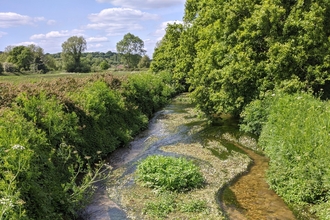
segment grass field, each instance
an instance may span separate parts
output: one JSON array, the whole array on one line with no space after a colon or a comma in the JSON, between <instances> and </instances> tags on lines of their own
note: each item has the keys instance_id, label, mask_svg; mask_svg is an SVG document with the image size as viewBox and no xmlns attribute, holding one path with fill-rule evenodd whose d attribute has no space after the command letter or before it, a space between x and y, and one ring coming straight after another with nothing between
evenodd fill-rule
<instances>
[{"instance_id":1,"label":"grass field","mask_svg":"<svg viewBox=\"0 0 330 220\"><path fill-rule=\"evenodd\" d=\"M59 71L54 72L50 72L46 74L30 73L8 73L0 74L0 82L10 82L14 83L27 82L39 82L45 80L53 79L56 78L69 76L77 78L85 77L90 75L104 73L110 73L114 75L115 76L123 76L128 75L134 73L138 73L138 71L117 71L107 70L109 71L101 72L81 73L71 73Z\"/></svg>"}]
</instances>

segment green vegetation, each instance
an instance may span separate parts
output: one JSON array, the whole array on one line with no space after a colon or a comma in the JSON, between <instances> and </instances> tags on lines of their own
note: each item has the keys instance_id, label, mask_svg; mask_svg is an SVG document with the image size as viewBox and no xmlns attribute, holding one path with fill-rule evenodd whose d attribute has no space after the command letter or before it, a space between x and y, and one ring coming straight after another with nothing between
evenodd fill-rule
<instances>
[{"instance_id":1,"label":"green vegetation","mask_svg":"<svg viewBox=\"0 0 330 220\"><path fill-rule=\"evenodd\" d=\"M8 47L6 48L7 52L1 54L0 62L4 62L2 66L5 72L10 73L20 71L33 71L37 73L45 73L49 71L53 67L51 58L45 54L42 48L32 44L28 46L24 46Z\"/></svg>"},{"instance_id":2,"label":"green vegetation","mask_svg":"<svg viewBox=\"0 0 330 220\"><path fill-rule=\"evenodd\" d=\"M62 44L62 52L61 56L64 67L65 70L69 72L90 72L90 67L81 63L81 59L82 53L83 52L87 49L87 44L86 40L82 37L72 36L74 37L71 37L66 41Z\"/></svg>"},{"instance_id":3,"label":"green vegetation","mask_svg":"<svg viewBox=\"0 0 330 220\"><path fill-rule=\"evenodd\" d=\"M328 102L323 102L306 93L299 93L294 95L286 95L276 94L270 109L267 122L264 125L260 136L259 143L264 149L266 153L270 158L270 167L268 173L268 180L272 188L287 202L294 205L301 204L299 205L315 204L313 209L317 210L316 214L322 219L328 219L329 213L318 212L325 208L329 210L330 175L329 168L330 165L328 156L330 152L328 145L330 142L330 119L330 106Z\"/></svg>"},{"instance_id":4,"label":"green vegetation","mask_svg":"<svg viewBox=\"0 0 330 220\"><path fill-rule=\"evenodd\" d=\"M288 202L301 208L305 205L313 207L309 211L314 212L322 219L329 218L324 210L329 204L329 174L325 167L329 165L325 160L328 151L326 147L330 144L328 138L327 109L328 104L311 96L319 97L322 101L330 98L329 87L329 66L330 30L328 21L330 17L330 2L325 0L317 1L294 1L272 0L261 1L251 0L239 1L213 0L208 1L186 0L183 24L168 24L165 35L155 50L151 70L156 73L164 69L172 74L172 78L190 92L199 109L203 111L211 121L217 121L220 116L228 113L241 119L241 130L260 136L260 144L270 158L269 182L272 188Z\"/></svg>"},{"instance_id":5,"label":"green vegetation","mask_svg":"<svg viewBox=\"0 0 330 220\"><path fill-rule=\"evenodd\" d=\"M174 211L175 211L177 205L175 201L175 195L170 193L162 193L158 195L159 200L146 203L146 206L143 211L144 211L145 214L155 217L160 218L166 218L168 214Z\"/></svg>"},{"instance_id":6,"label":"green vegetation","mask_svg":"<svg viewBox=\"0 0 330 220\"><path fill-rule=\"evenodd\" d=\"M74 219L78 210L84 206L94 191L93 183L103 179L109 172L108 166L103 166L102 158L106 156L115 149L126 144L139 132L145 128L152 113L144 114L134 102L130 102L124 95L133 94L127 90L134 87L137 79L140 86L149 89L150 93L143 94L153 110L167 102L175 92L170 84L162 85L162 90L157 87L150 87L148 83L156 78L156 82L162 83L161 75L139 74L139 79L132 76L123 81L108 74L93 74L80 78L64 77L29 83L1 83L0 114L0 154L1 158L0 169L0 219ZM153 99L153 95L158 95L158 99ZM137 90L133 93L138 96Z\"/></svg>"},{"instance_id":7,"label":"green vegetation","mask_svg":"<svg viewBox=\"0 0 330 220\"><path fill-rule=\"evenodd\" d=\"M133 68L138 66L138 64L141 59L142 55L144 55L146 51L142 48L144 48L144 43L139 37L134 35L130 33L126 33L128 34L124 35L123 39L117 43L116 48L122 59L124 64L129 68Z\"/></svg>"},{"instance_id":8,"label":"green vegetation","mask_svg":"<svg viewBox=\"0 0 330 220\"><path fill-rule=\"evenodd\" d=\"M179 212L180 211L184 213L200 213L207 212L207 206L205 201L200 200L196 200L185 202L187 203L183 202L177 201L177 194L167 192L163 192L158 195L158 200L149 202L147 202L143 211L146 214L152 217L156 217L158 219L164 219L171 213Z\"/></svg>"},{"instance_id":9,"label":"green vegetation","mask_svg":"<svg viewBox=\"0 0 330 220\"><path fill-rule=\"evenodd\" d=\"M187 0L185 7L184 24L176 24L168 25L165 36L156 49L153 56L152 69L155 73L165 68L173 74L173 78L188 84L193 97L199 108L211 118L217 117L221 114L228 113L238 116L246 105L269 90L273 90L276 86L285 87L291 84L291 88L307 91L311 90L316 93L323 89L323 99L328 97L327 87L329 83L329 50L330 42L328 38L330 29L326 21L330 19L330 3L324 0L315 2L291 1L257 1L253 0L232 2L223 0L215 0L204 2L193 0Z\"/></svg>"},{"instance_id":10,"label":"green vegetation","mask_svg":"<svg viewBox=\"0 0 330 220\"><path fill-rule=\"evenodd\" d=\"M142 185L148 187L176 192L180 192L192 190L192 189L201 187L203 185L204 181L203 177L198 167L193 162L188 160L184 158L176 158L156 155L154 156L150 156L148 157L138 165L137 171L136 173L138 182Z\"/></svg>"},{"instance_id":11,"label":"green vegetation","mask_svg":"<svg viewBox=\"0 0 330 220\"><path fill-rule=\"evenodd\" d=\"M105 53L103 52L84 52L87 48L87 43L84 37L73 36L67 39L62 45L62 52L53 54L45 54L42 48L33 44L26 46L21 45L17 46L7 46L4 52L0 51L0 75L16 74L15 75L38 73L41 74L57 71L74 72L84 73L93 72L100 72L105 71L112 67L114 71L129 69L148 69L150 65L150 59L147 55L143 56L146 52L143 48L145 43L138 37L129 33L124 36L124 39L117 43L118 53L109 51Z\"/></svg>"},{"instance_id":12,"label":"green vegetation","mask_svg":"<svg viewBox=\"0 0 330 220\"><path fill-rule=\"evenodd\" d=\"M177 94L177 90L175 86L172 85L172 78L170 73L166 72L162 72L158 74L147 73L141 74L138 73L131 75L126 82L124 82L122 86L126 89L123 91L123 95L129 103L131 103L138 107L140 111L149 117L151 117L154 112L160 109L160 107L167 103L169 97L174 97L175 94Z\"/></svg>"}]
</instances>

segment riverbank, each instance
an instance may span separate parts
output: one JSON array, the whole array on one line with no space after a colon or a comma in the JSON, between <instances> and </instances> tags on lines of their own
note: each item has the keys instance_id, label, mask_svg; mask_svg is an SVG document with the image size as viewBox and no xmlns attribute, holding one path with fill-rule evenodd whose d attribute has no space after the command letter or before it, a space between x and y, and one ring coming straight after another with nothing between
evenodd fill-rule
<instances>
[{"instance_id":1,"label":"riverbank","mask_svg":"<svg viewBox=\"0 0 330 220\"><path fill-rule=\"evenodd\" d=\"M225 213L219 208L218 191L238 176L245 173L252 161L243 151L236 147L234 143L243 145L256 150L256 141L252 138L242 135L238 132L235 123L229 120L225 123L218 125L209 125L207 120L199 115L201 114L196 111L187 96L183 95L178 97L169 105L161 111L156 114L149 125L149 129L140 135L126 148L121 149L110 157L109 163L113 165L114 169L106 187L107 192L111 201L116 204L116 208L107 209L106 215L111 219L116 219L115 214L122 213L122 219L161 219L166 217L166 219L225 219ZM134 173L137 163L148 156L154 154L169 155L177 157L185 157L191 160L200 166L205 179L205 184L202 189L194 190L187 193L161 193L135 184L135 175ZM199 209L196 213L196 208L188 209L182 208L193 204L192 201L199 201L203 204L203 209ZM165 199L170 201L170 203L166 203ZM92 219L98 219L96 215ZM152 211L150 207L154 207Z\"/></svg>"}]
</instances>

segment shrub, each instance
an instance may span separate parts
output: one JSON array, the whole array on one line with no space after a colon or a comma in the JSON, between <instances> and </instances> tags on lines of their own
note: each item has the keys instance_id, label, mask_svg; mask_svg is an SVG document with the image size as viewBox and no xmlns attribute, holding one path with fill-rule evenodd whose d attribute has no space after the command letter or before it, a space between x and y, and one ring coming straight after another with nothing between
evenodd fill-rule
<instances>
[{"instance_id":1,"label":"shrub","mask_svg":"<svg viewBox=\"0 0 330 220\"><path fill-rule=\"evenodd\" d=\"M74 144L76 142L78 133L78 120L77 116L75 112L69 113L64 112L64 106L53 96L47 96L45 92L41 92L34 96L29 96L25 93L21 93L16 99L16 110L22 114L28 120L33 122L38 128L45 132L47 138L52 146L59 146L63 142Z\"/></svg>"},{"instance_id":2,"label":"shrub","mask_svg":"<svg viewBox=\"0 0 330 220\"><path fill-rule=\"evenodd\" d=\"M99 65L99 66L101 69L102 70L107 70L109 67L110 69L110 67L109 63L105 60L103 60Z\"/></svg>"},{"instance_id":3,"label":"shrub","mask_svg":"<svg viewBox=\"0 0 330 220\"><path fill-rule=\"evenodd\" d=\"M330 125L330 106L329 102L323 102L315 98L311 95L303 93L292 95L282 95L275 99L270 110L267 122L264 126L258 143L264 148L266 153L270 158L270 165L268 173L268 181L273 189L289 203L299 204L310 203L310 204L321 203L330 199L330 173L329 169L330 163L328 157L330 153Z\"/></svg>"},{"instance_id":4,"label":"shrub","mask_svg":"<svg viewBox=\"0 0 330 220\"><path fill-rule=\"evenodd\" d=\"M131 103L139 108L139 110L150 118L153 114L168 102L170 98L176 94L175 88L171 85L171 74L164 72L163 73L157 74L148 73L138 74L131 75L128 79L123 85L124 90L123 95L129 103Z\"/></svg>"},{"instance_id":5,"label":"shrub","mask_svg":"<svg viewBox=\"0 0 330 220\"><path fill-rule=\"evenodd\" d=\"M85 85L85 87L69 95L75 104L80 111L76 110L80 121L80 136L82 137L81 150L85 155L94 155L98 151L102 151L102 154L106 155L111 152L120 145L124 145L130 141L134 135L147 125L147 118L138 111L128 108L126 104L118 91L110 89L105 82L97 81Z\"/></svg>"},{"instance_id":6,"label":"shrub","mask_svg":"<svg viewBox=\"0 0 330 220\"><path fill-rule=\"evenodd\" d=\"M189 191L189 190L203 186L204 181L203 177L198 166L184 158L180 158L168 157L156 155L157 156L150 156L148 157L138 165L136 175L137 173L137 179L140 184L147 187L177 192Z\"/></svg>"},{"instance_id":7,"label":"shrub","mask_svg":"<svg viewBox=\"0 0 330 220\"><path fill-rule=\"evenodd\" d=\"M262 128L267 121L267 119L271 105L271 101L272 101L271 97L266 97L263 99L258 99L254 100L251 102L246 106L245 107L240 115L241 119L240 126L240 130L245 131L243 132L251 133L257 136L261 135Z\"/></svg>"},{"instance_id":8,"label":"shrub","mask_svg":"<svg viewBox=\"0 0 330 220\"><path fill-rule=\"evenodd\" d=\"M90 167L85 168L85 163L74 150L74 147L63 144L56 148L50 145L45 132L36 128L34 122L29 121L18 112L6 109L1 111L0 124L0 159L1 157L0 170L1 175L0 182L0 219L59 219L68 218L72 219L75 215L75 210L78 210L87 200L91 194L91 186L93 182L99 175L97 170L94 174ZM82 177L81 174L87 174Z\"/></svg>"},{"instance_id":9,"label":"shrub","mask_svg":"<svg viewBox=\"0 0 330 220\"><path fill-rule=\"evenodd\" d=\"M19 70L16 65L11 63L5 62L4 64L3 62L3 67L5 72L11 73L16 72Z\"/></svg>"}]
</instances>

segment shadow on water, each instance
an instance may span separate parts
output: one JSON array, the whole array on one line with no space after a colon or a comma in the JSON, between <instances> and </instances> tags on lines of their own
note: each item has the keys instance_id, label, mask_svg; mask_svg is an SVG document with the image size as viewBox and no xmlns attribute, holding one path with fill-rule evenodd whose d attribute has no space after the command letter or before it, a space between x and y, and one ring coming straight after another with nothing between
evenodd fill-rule
<instances>
[{"instance_id":1,"label":"shadow on water","mask_svg":"<svg viewBox=\"0 0 330 220\"><path fill-rule=\"evenodd\" d=\"M268 166L268 160L263 156L243 147L244 143L240 141L243 134L239 132L237 120L224 116L222 120L216 124L209 124L205 118L198 118L197 112L191 112L192 104L183 101L185 97L181 100L177 99L161 111L157 112L149 124L149 128L132 141L128 147L122 148L115 151L109 158L109 163L115 170L123 168L124 172L115 180L117 186L108 186L111 187L117 187L112 191L117 192L124 188L134 184L134 180L123 182L124 177L131 174L136 170L137 162L151 155L157 154L175 156L181 156L178 154L161 151L161 147L183 143L199 143L209 149L212 154L222 161L224 161L238 153L248 155L253 161L248 173L235 179L230 186L219 190L218 200L219 204L229 219L295 219L291 212L284 203L269 187L265 180L265 173ZM98 192L103 197L106 208L103 213L108 218L101 218L102 214L95 215L87 219L119 219L124 220L128 218L123 210L120 206L120 196L115 196L105 198L106 191ZM185 120L179 119L173 123L171 127L164 125L165 121L172 120L170 116L185 113L185 119L197 119L185 124ZM211 141L220 143L222 150L208 145ZM86 207L92 212L96 209L100 209L101 203L100 206L90 207ZM94 201L100 201L100 196L95 195Z\"/></svg>"}]
</instances>

